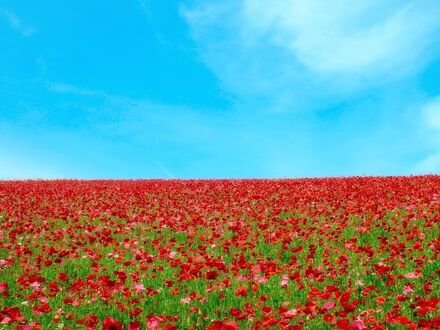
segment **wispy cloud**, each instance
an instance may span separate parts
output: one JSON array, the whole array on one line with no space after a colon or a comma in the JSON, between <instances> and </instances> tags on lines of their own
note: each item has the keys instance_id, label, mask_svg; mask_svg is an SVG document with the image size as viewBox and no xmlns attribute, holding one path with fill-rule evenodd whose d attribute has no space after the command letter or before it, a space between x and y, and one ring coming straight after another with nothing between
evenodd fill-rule
<instances>
[{"instance_id":1,"label":"wispy cloud","mask_svg":"<svg viewBox=\"0 0 440 330\"><path fill-rule=\"evenodd\" d=\"M418 72L439 52L440 6L437 1L425 0L414 2L395 0L387 2L376 0L357 2L345 0L332 1L320 0L251 0L227 1L220 3L213 1L201 1L195 6L182 8L181 13L190 26L192 35L198 45L201 57L222 82L225 88L241 96L263 97L280 109L302 108L307 105L313 107L318 102L345 98L367 88L374 89Z\"/></svg>"},{"instance_id":2,"label":"wispy cloud","mask_svg":"<svg viewBox=\"0 0 440 330\"><path fill-rule=\"evenodd\" d=\"M137 0L137 1L139 5L142 9L147 17L151 17L151 0Z\"/></svg>"},{"instance_id":3,"label":"wispy cloud","mask_svg":"<svg viewBox=\"0 0 440 330\"><path fill-rule=\"evenodd\" d=\"M33 26L23 23L21 19L14 13L11 11L7 10L3 10L1 13L4 17L12 29L13 29L25 37L29 37L36 33L37 32L37 28Z\"/></svg>"},{"instance_id":4,"label":"wispy cloud","mask_svg":"<svg viewBox=\"0 0 440 330\"><path fill-rule=\"evenodd\" d=\"M58 82L47 82L47 86L48 90L56 93L67 94L71 94L79 96L107 96L107 94L101 91L93 90L79 87L64 83Z\"/></svg>"},{"instance_id":5,"label":"wispy cloud","mask_svg":"<svg viewBox=\"0 0 440 330\"><path fill-rule=\"evenodd\" d=\"M431 1L410 2L406 1L391 1L386 4L378 0L359 2L340 0L331 2L324 0L303 1L299 0L245 0L242 15L245 19L246 36L253 38L257 36L265 36L271 42L290 51L301 63L311 70L323 74L362 74L367 76L386 73L396 74L415 60L420 61L420 56L433 39L428 38L439 30L440 5Z\"/></svg>"},{"instance_id":6,"label":"wispy cloud","mask_svg":"<svg viewBox=\"0 0 440 330\"><path fill-rule=\"evenodd\" d=\"M309 116L308 129L313 132L307 148L301 151L305 162L304 167L315 168L315 172L323 172L322 165L315 166L320 161L328 167L334 166L330 173L348 173L340 170L349 167L356 173L372 174L376 173L410 173L415 163L425 155L426 161L420 163L419 170L439 170L440 150L428 135L418 136L417 120L423 111L419 109L411 118L405 117L412 106L419 103L420 92L414 83L418 77L440 53L440 5L437 1L427 0L416 1L393 0L387 2L372 0L360 2L344 0L331 1L321 0L226 0L221 2L209 0L181 8L181 13L189 26L191 35L196 42L200 58L217 76L226 90L236 95L237 105L244 112L269 110L294 114L288 119L293 126L300 116ZM293 162L284 148L285 160L276 162L289 167ZM429 147L434 151L431 155L426 154ZM333 121L324 118L328 112ZM318 132L318 124L326 131ZM276 172L290 172L282 168ZM304 139L304 129L299 136ZM431 115L431 121L437 120Z\"/></svg>"},{"instance_id":7,"label":"wispy cloud","mask_svg":"<svg viewBox=\"0 0 440 330\"><path fill-rule=\"evenodd\" d=\"M216 113L197 110L188 107L172 106L153 102L146 99L135 99L57 82L46 85L49 92L68 94L73 98L68 112L79 105L83 114L81 122L89 123L83 128L89 134L113 141L125 141L132 147L122 151L115 149L111 153L117 152L122 155L136 151L136 156L131 155L126 159L143 158L143 163L149 163L142 170L151 172L150 176L167 178L206 177L292 176L294 172L304 173L310 164L308 159L298 160L296 156L286 155L285 150L303 150L309 143L299 126L281 122L280 133L273 133L269 127L277 124L268 119L265 128L259 127L258 119L252 121L245 115L238 113ZM295 126L295 130L288 137L282 133ZM83 136L87 133L76 133ZM109 167L114 166L110 162Z\"/></svg>"},{"instance_id":8,"label":"wispy cloud","mask_svg":"<svg viewBox=\"0 0 440 330\"><path fill-rule=\"evenodd\" d=\"M211 134L211 128L207 128L207 118L212 118L212 116L206 116L190 108L181 106L171 106L154 102L147 99L140 99L132 98L121 95L110 94L106 92L72 85L67 83L57 82L47 82L46 87L48 91L59 94L65 94L75 97L76 103L81 105L80 108L87 117L87 113L95 119L96 128L110 131L114 134L118 134L126 136L131 136L142 140L145 136L149 139L152 131L156 132L156 137L165 140L174 140L177 135L183 143L196 140L201 137L206 138Z\"/></svg>"}]
</instances>

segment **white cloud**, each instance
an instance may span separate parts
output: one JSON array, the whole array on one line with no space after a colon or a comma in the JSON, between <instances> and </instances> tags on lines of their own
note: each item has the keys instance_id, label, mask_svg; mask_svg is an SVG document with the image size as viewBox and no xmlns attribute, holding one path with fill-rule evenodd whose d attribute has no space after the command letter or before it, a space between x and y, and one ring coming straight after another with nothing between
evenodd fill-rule
<instances>
[{"instance_id":1,"label":"white cloud","mask_svg":"<svg viewBox=\"0 0 440 330\"><path fill-rule=\"evenodd\" d=\"M343 99L367 88L375 88L419 72L439 51L440 39L440 4L436 1L426 0L416 1L393 0L385 2L379 0L357 1L339 0L335 1L317 0L226 0L221 2L205 1L195 6L182 8L181 12L189 25L202 59L221 81L225 89L241 96L262 97L272 102L272 108L288 109L293 107L300 108L323 100L330 103L332 99Z\"/></svg>"},{"instance_id":2,"label":"white cloud","mask_svg":"<svg viewBox=\"0 0 440 330\"><path fill-rule=\"evenodd\" d=\"M8 23L12 29L13 29L25 37L29 37L36 33L37 29L33 26L28 25L22 22L22 21L17 15L12 12L8 10L3 10L3 12L2 13Z\"/></svg>"},{"instance_id":3,"label":"white cloud","mask_svg":"<svg viewBox=\"0 0 440 330\"><path fill-rule=\"evenodd\" d=\"M270 41L290 51L302 63L312 70L323 74L346 73L359 73L368 75L394 71L396 68L400 71L403 65L408 65L422 53L430 40L429 36L439 29L440 4L427 1L420 1L416 3L405 1L391 1L386 4L382 1L374 0L360 2L345 0L330 1L324 0L305 1L299 0L244 0L244 16L248 32L267 36Z\"/></svg>"}]
</instances>

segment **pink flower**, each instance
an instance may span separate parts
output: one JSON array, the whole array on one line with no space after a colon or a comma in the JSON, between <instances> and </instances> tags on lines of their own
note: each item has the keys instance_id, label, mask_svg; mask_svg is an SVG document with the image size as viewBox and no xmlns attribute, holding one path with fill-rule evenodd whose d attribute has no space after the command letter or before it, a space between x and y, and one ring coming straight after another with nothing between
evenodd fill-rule
<instances>
[{"instance_id":1,"label":"pink flower","mask_svg":"<svg viewBox=\"0 0 440 330\"><path fill-rule=\"evenodd\" d=\"M359 318L355 320L352 324L353 327L359 330L366 329L367 329L367 328L364 323L360 318Z\"/></svg>"},{"instance_id":2,"label":"pink flower","mask_svg":"<svg viewBox=\"0 0 440 330\"><path fill-rule=\"evenodd\" d=\"M263 284L267 282L269 280L265 277L263 276L259 276L255 278L256 282L260 284Z\"/></svg>"},{"instance_id":3,"label":"pink flower","mask_svg":"<svg viewBox=\"0 0 440 330\"><path fill-rule=\"evenodd\" d=\"M329 302L323 303L325 304L321 307L325 310L329 310L335 307L335 303L331 301L327 301Z\"/></svg>"},{"instance_id":4,"label":"pink flower","mask_svg":"<svg viewBox=\"0 0 440 330\"><path fill-rule=\"evenodd\" d=\"M292 318L297 315L298 315L298 310L296 309L292 309L290 310L286 311L288 312L283 313L283 316L286 318Z\"/></svg>"},{"instance_id":5,"label":"pink flower","mask_svg":"<svg viewBox=\"0 0 440 330\"><path fill-rule=\"evenodd\" d=\"M39 282L33 282L29 285L36 291L37 291L39 290L41 286Z\"/></svg>"},{"instance_id":6,"label":"pink flower","mask_svg":"<svg viewBox=\"0 0 440 330\"><path fill-rule=\"evenodd\" d=\"M415 291L410 287L412 286L406 285L403 290L403 294L406 295L410 293L412 293Z\"/></svg>"},{"instance_id":7,"label":"pink flower","mask_svg":"<svg viewBox=\"0 0 440 330\"><path fill-rule=\"evenodd\" d=\"M150 329L156 329L160 327L160 323L158 319L153 316L152 316L148 318L147 323L147 328Z\"/></svg>"},{"instance_id":8,"label":"pink flower","mask_svg":"<svg viewBox=\"0 0 440 330\"><path fill-rule=\"evenodd\" d=\"M1 293L5 292L8 288L8 284L4 282L0 282L0 293Z\"/></svg>"},{"instance_id":9,"label":"pink flower","mask_svg":"<svg viewBox=\"0 0 440 330\"><path fill-rule=\"evenodd\" d=\"M15 329L20 330L32 330L33 328L33 326L29 325L21 325Z\"/></svg>"},{"instance_id":10,"label":"pink flower","mask_svg":"<svg viewBox=\"0 0 440 330\"><path fill-rule=\"evenodd\" d=\"M411 272L404 275L405 278L410 279L414 279L421 278L422 276L422 274L418 271L413 271L415 272Z\"/></svg>"},{"instance_id":11,"label":"pink flower","mask_svg":"<svg viewBox=\"0 0 440 330\"><path fill-rule=\"evenodd\" d=\"M363 233L367 231L367 228L362 226L361 227L357 227L357 229L356 229L358 233Z\"/></svg>"},{"instance_id":12,"label":"pink flower","mask_svg":"<svg viewBox=\"0 0 440 330\"><path fill-rule=\"evenodd\" d=\"M259 265L255 266L252 268L252 274L254 275L258 275L261 271L261 266Z\"/></svg>"},{"instance_id":13,"label":"pink flower","mask_svg":"<svg viewBox=\"0 0 440 330\"><path fill-rule=\"evenodd\" d=\"M282 288L286 288L288 286L289 282L289 277L286 275L282 275L281 280L281 286Z\"/></svg>"},{"instance_id":14,"label":"pink flower","mask_svg":"<svg viewBox=\"0 0 440 330\"><path fill-rule=\"evenodd\" d=\"M183 298L180 300L182 304L189 304L191 302L191 298L189 297L185 298Z\"/></svg>"},{"instance_id":15,"label":"pink flower","mask_svg":"<svg viewBox=\"0 0 440 330\"><path fill-rule=\"evenodd\" d=\"M143 284L139 283L133 285L133 290L139 293L140 292L146 291L145 290L145 288Z\"/></svg>"}]
</instances>

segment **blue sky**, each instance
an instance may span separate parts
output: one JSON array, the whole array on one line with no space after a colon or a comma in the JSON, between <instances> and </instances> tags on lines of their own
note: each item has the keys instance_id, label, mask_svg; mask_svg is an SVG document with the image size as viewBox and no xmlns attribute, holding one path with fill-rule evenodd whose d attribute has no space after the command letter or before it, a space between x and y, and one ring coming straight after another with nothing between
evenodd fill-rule
<instances>
[{"instance_id":1,"label":"blue sky","mask_svg":"<svg viewBox=\"0 0 440 330\"><path fill-rule=\"evenodd\" d=\"M402 1L292 0L187 0L67 1L43 0L37 2L4 0L0 4L0 178L248 178L303 177L440 173L440 19L440 4L435 0Z\"/></svg>"}]
</instances>

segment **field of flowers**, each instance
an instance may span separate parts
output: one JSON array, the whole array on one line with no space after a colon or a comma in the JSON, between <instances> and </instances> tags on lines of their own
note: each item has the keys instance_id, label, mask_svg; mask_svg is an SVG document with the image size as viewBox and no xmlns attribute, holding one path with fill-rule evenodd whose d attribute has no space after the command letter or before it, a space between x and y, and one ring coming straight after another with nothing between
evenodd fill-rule
<instances>
[{"instance_id":1,"label":"field of flowers","mask_svg":"<svg viewBox=\"0 0 440 330\"><path fill-rule=\"evenodd\" d=\"M314 329L440 329L440 176L435 176L406 177L263 180L159 181L0 181L0 329Z\"/></svg>"}]
</instances>

